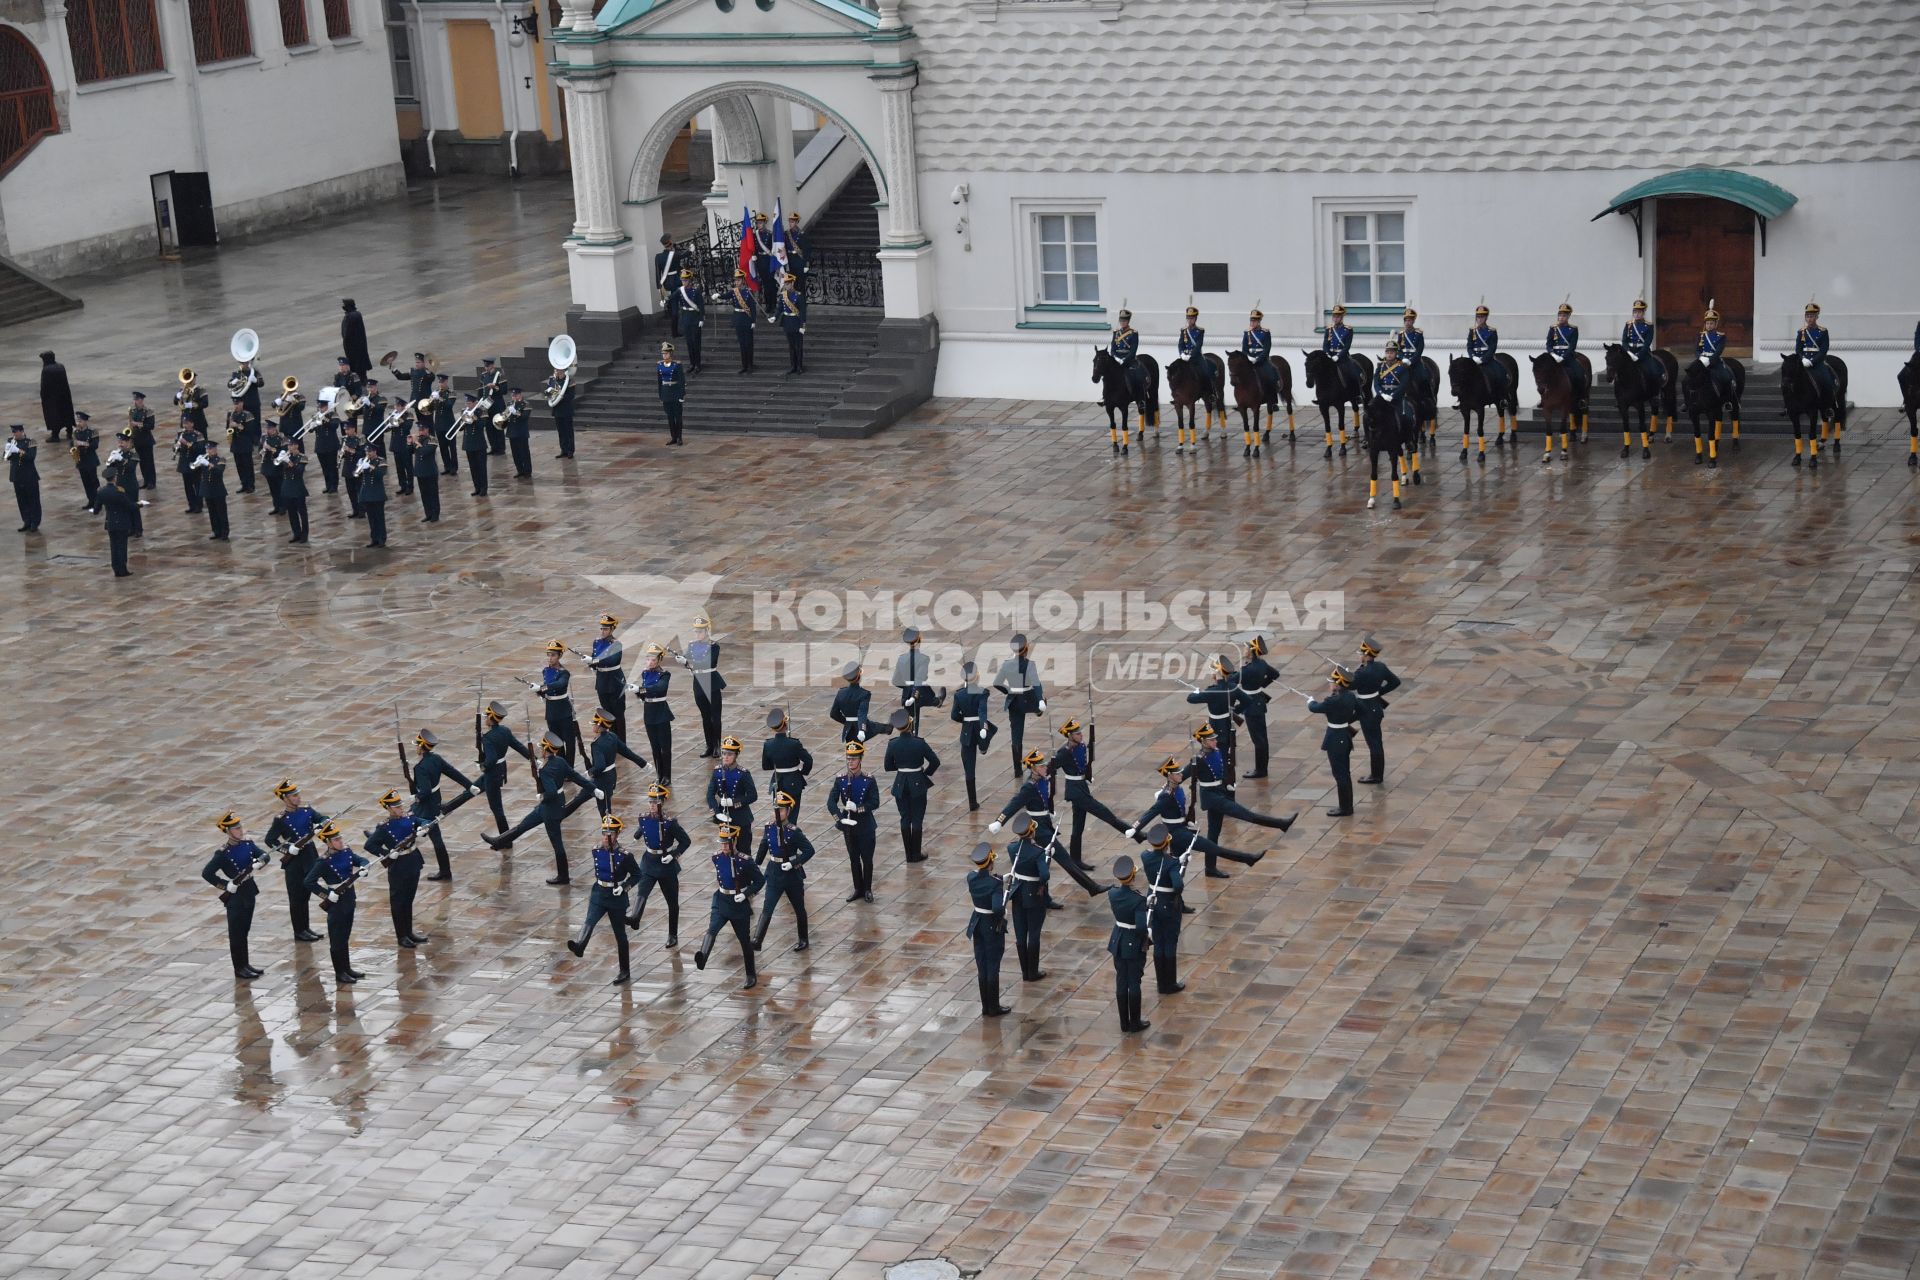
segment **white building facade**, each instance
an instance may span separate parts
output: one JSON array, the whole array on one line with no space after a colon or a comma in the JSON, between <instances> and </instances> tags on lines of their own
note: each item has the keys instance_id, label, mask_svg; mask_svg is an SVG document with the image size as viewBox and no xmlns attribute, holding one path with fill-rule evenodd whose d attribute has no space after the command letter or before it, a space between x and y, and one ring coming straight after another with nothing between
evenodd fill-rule
<instances>
[{"instance_id":1,"label":"white building facade","mask_svg":"<svg viewBox=\"0 0 1920 1280\"><path fill-rule=\"evenodd\" d=\"M0 251L43 275L60 275L289 222L404 193L393 117L394 84L383 12L376 0L5 0L0 15L0 146L8 152L0 176Z\"/></svg>"},{"instance_id":2,"label":"white building facade","mask_svg":"<svg viewBox=\"0 0 1920 1280\"><path fill-rule=\"evenodd\" d=\"M716 110L716 209L771 206L790 160L759 103L798 100L843 128L877 177L887 315L938 329L938 393L1076 399L1089 396L1090 353L1127 305L1151 352L1166 359L1190 299L1217 350L1232 346L1256 302L1284 355L1317 345L1329 308L1341 302L1370 350L1413 304L1436 357L1458 349L1483 298L1509 351L1536 351L1560 301L1570 299L1590 353L1617 337L1636 295L1648 298L1664 344L1689 346L1709 299L1722 311L1735 348L1763 362L1789 346L1805 301L1816 297L1861 404L1890 403L1920 315L1920 257L1908 244L1920 181L1920 6L1901 0L1762 5L1738 0L1588 0L1552 6L1507 0L882 0L871 10L840 0L611 0L597 17L575 9L554 44L569 104L578 216L569 248L577 310L599 318L648 311L658 166L665 142L693 111Z\"/></svg>"}]
</instances>

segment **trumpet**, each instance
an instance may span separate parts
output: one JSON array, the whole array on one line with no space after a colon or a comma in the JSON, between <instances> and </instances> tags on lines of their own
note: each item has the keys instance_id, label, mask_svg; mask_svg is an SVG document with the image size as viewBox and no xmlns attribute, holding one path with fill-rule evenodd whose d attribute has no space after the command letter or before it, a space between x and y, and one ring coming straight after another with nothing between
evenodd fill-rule
<instances>
[{"instance_id":1,"label":"trumpet","mask_svg":"<svg viewBox=\"0 0 1920 1280\"><path fill-rule=\"evenodd\" d=\"M367 435L366 439L370 442L377 439L388 430L406 421L413 413L413 404L409 401L401 401L396 407L388 412L383 418Z\"/></svg>"},{"instance_id":2,"label":"trumpet","mask_svg":"<svg viewBox=\"0 0 1920 1280\"><path fill-rule=\"evenodd\" d=\"M204 469L211 466L211 461L208 455L204 453L194 459L190 465L190 469Z\"/></svg>"},{"instance_id":3,"label":"trumpet","mask_svg":"<svg viewBox=\"0 0 1920 1280\"><path fill-rule=\"evenodd\" d=\"M513 412L510 408L493 415L490 420L491 424L496 428L503 428L506 423L513 416Z\"/></svg>"}]
</instances>

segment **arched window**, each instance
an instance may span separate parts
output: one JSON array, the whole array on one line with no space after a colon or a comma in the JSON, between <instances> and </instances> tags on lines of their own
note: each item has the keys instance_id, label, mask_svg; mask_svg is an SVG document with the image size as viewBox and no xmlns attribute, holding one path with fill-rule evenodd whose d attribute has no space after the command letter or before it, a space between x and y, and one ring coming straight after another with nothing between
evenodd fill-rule
<instances>
[{"instance_id":1,"label":"arched window","mask_svg":"<svg viewBox=\"0 0 1920 1280\"><path fill-rule=\"evenodd\" d=\"M164 70L154 0L69 0L66 22L77 82L82 84Z\"/></svg>"},{"instance_id":2,"label":"arched window","mask_svg":"<svg viewBox=\"0 0 1920 1280\"><path fill-rule=\"evenodd\" d=\"M31 43L17 29L0 27L0 174L6 173L42 137L58 132L53 95L45 65Z\"/></svg>"}]
</instances>

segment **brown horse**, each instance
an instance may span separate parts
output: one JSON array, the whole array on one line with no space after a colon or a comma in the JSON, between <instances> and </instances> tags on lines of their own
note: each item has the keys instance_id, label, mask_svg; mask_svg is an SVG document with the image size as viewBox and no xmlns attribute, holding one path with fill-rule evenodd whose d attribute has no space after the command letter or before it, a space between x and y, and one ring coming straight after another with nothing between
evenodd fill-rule
<instances>
[{"instance_id":1,"label":"brown horse","mask_svg":"<svg viewBox=\"0 0 1920 1280\"><path fill-rule=\"evenodd\" d=\"M1270 392L1251 360L1242 351L1229 352L1227 361L1228 377L1234 392L1235 406L1241 418L1243 431L1243 457L1258 457L1262 443L1269 440L1275 411L1280 402L1285 404L1288 417L1288 441L1294 441L1294 410L1290 366L1283 357L1274 356L1269 359L1278 375L1274 391ZM1266 410L1266 427L1262 429L1258 413L1263 406Z\"/></svg>"},{"instance_id":2,"label":"brown horse","mask_svg":"<svg viewBox=\"0 0 1920 1280\"><path fill-rule=\"evenodd\" d=\"M1570 436L1575 429L1579 429L1581 442L1586 443L1587 400L1578 394L1566 369L1551 354L1541 353L1531 357L1532 369L1546 430L1543 465L1550 463L1552 457L1553 421L1556 415L1562 419L1561 450L1563 458L1570 456ZM1586 354L1575 352L1574 357L1585 370L1589 388L1591 384L1591 364Z\"/></svg>"},{"instance_id":3,"label":"brown horse","mask_svg":"<svg viewBox=\"0 0 1920 1280\"><path fill-rule=\"evenodd\" d=\"M1215 412L1219 413L1221 426L1225 428L1225 408L1223 388L1226 384L1226 369L1219 356L1207 352L1205 357L1212 371L1211 394L1204 394L1199 380L1185 358L1177 359L1168 364L1166 372L1169 397L1176 412L1177 452L1182 451L1189 442L1197 449L1200 441L1200 428L1195 424L1194 405L1200 403L1205 413L1205 427L1210 433Z\"/></svg>"}]
</instances>

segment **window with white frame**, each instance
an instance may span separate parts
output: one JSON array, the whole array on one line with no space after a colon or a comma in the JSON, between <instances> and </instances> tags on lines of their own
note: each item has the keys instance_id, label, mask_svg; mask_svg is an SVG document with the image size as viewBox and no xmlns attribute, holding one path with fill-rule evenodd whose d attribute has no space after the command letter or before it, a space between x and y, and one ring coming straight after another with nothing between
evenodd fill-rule
<instances>
[{"instance_id":1,"label":"window with white frame","mask_svg":"<svg viewBox=\"0 0 1920 1280\"><path fill-rule=\"evenodd\" d=\"M384 17L389 36L390 56L396 101L406 103L418 101L407 16L402 0L385 0Z\"/></svg>"},{"instance_id":2,"label":"window with white frame","mask_svg":"<svg viewBox=\"0 0 1920 1280\"><path fill-rule=\"evenodd\" d=\"M1092 305L1100 303L1097 216L1092 212L1035 212L1032 217L1036 287L1033 300L1040 305Z\"/></svg>"},{"instance_id":3,"label":"window with white frame","mask_svg":"<svg viewBox=\"0 0 1920 1280\"><path fill-rule=\"evenodd\" d=\"M1334 216L1337 239L1338 299L1348 305L1376 305L1403 304L1407 298L1407 216L1405 210L1337 211Z\"/></svg>"}]
</instances>

